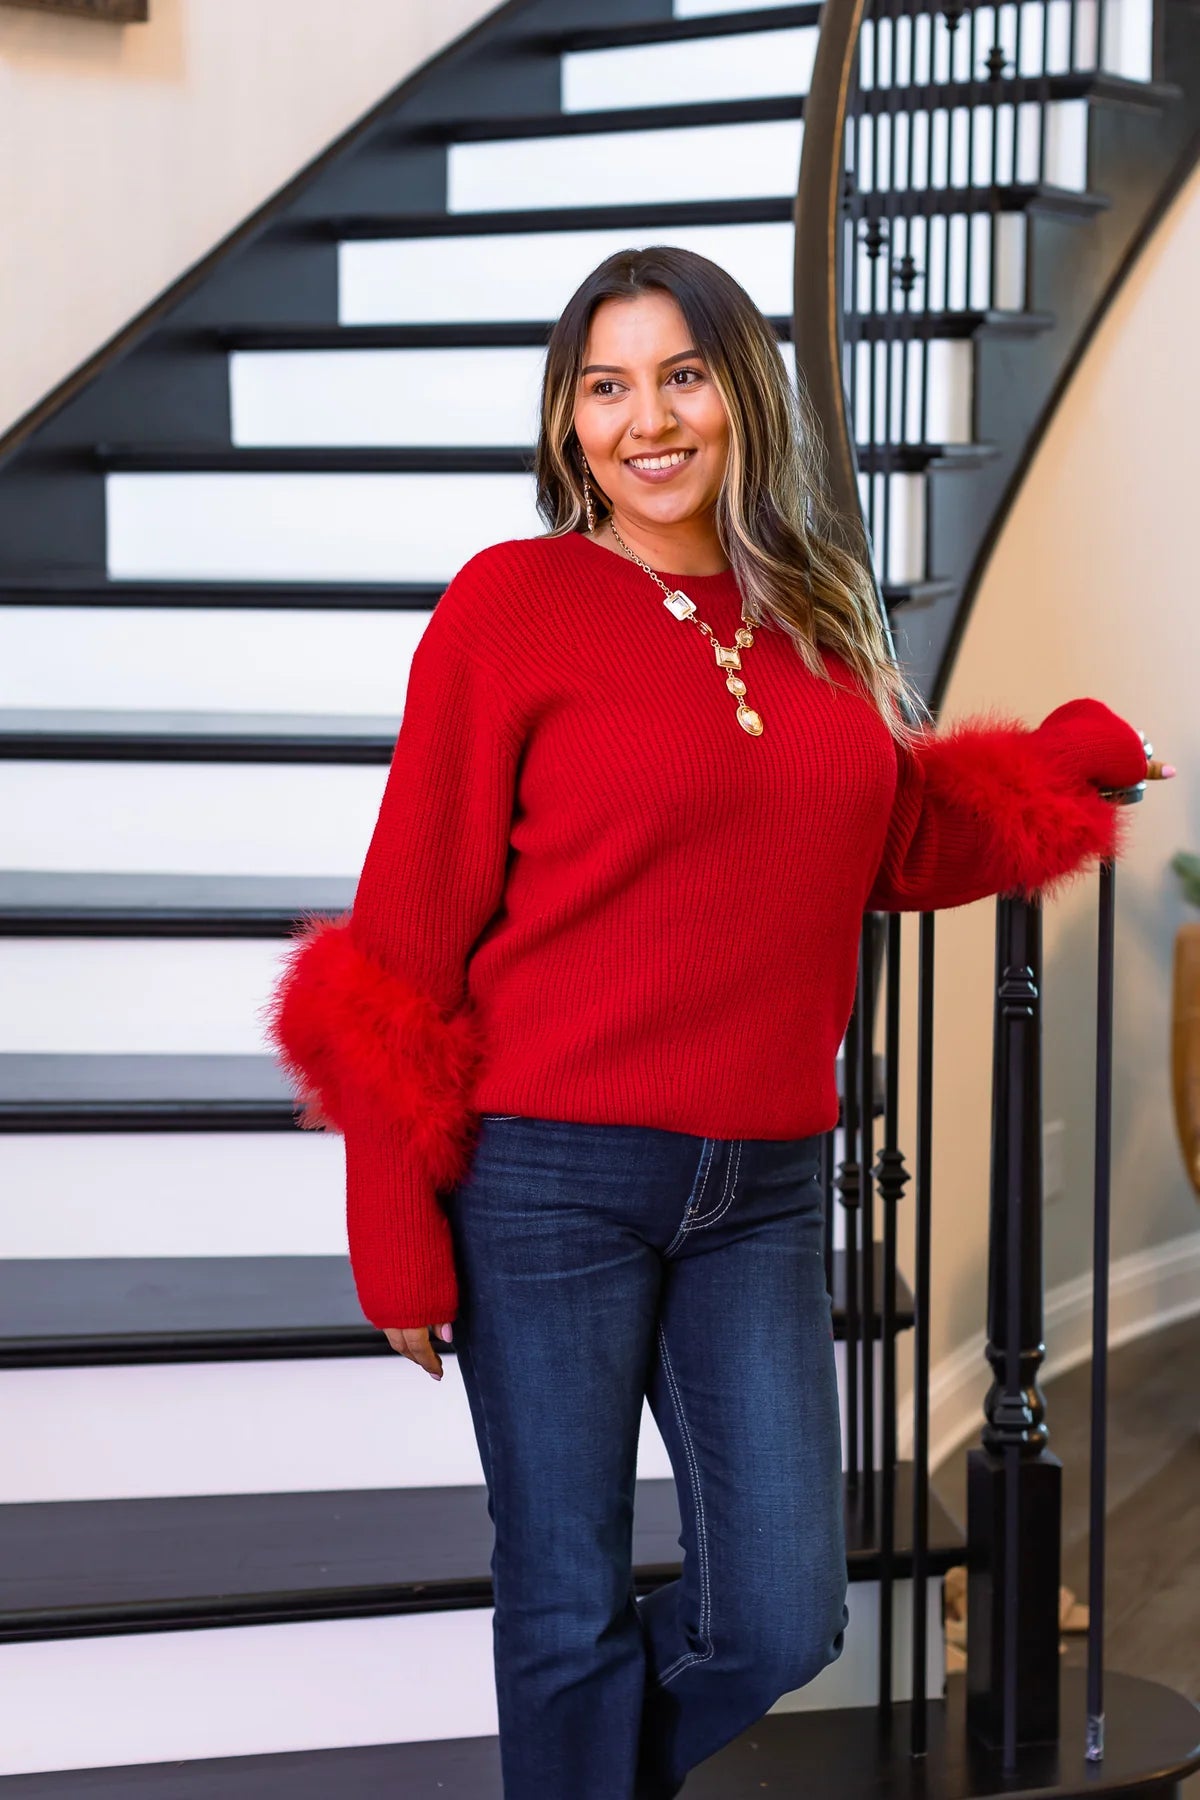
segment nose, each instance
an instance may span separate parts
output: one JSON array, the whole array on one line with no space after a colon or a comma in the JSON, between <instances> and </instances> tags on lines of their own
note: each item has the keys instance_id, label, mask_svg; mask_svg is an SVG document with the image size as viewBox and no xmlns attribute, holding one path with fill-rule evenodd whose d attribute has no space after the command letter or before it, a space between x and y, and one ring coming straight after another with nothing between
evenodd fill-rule
<instances>
[{"instance_id":1,"label":"nose","mask_svg":"<svg viewBox=\"0 0 1200 1800\"><path fill-rule=\"evenodd\" d=\"M673 429L677 422L673 411L661 389L655 383L635 401L631 430L640 438L654 439Z\"/></svg>"}]
</instances>

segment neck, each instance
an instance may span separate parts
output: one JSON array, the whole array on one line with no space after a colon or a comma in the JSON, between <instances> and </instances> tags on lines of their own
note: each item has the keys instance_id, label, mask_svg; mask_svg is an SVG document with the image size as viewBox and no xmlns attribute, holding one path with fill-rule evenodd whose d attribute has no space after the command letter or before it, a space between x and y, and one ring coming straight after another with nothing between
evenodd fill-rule
<instances>
[{"instance_id":1,"label":"neck","mask_svg":"<svg viewBox=\"0 0 1200 1800\"><path fill-rule=\"evenodd\" d=\"M663 527L627 521L619 511L614 510L613 521L625 544L651 566L682 575L707 576L726 572L729 568L729 560L721 546L711 514ZM619 554L624 554L607 518L591 536Z\"/></svg>"}]
</instances>

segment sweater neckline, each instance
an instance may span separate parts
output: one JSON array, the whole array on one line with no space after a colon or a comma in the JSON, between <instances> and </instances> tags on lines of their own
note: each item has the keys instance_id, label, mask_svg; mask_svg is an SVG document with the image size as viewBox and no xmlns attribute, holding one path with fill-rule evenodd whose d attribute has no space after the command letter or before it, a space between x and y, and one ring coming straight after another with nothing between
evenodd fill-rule
<instances>
[{"instance_id":1,"label":"sweater neckline","mask_svg":"<svg viewBox=\"0 0 1200 1800\"><path fill-rule=\"evenodd\" d=\"M687 593L694 589L696 593L717 596L737 589L736 577L732 568L708 575L687 574L656 567L655 572L673 587L680 587ZM582 532L573 531L563 535L575 540L581 548L581 553L592 558L604 558L640 581L649 580L640 566L624 556L595 543Z\"/></svg>"}]
</instances>

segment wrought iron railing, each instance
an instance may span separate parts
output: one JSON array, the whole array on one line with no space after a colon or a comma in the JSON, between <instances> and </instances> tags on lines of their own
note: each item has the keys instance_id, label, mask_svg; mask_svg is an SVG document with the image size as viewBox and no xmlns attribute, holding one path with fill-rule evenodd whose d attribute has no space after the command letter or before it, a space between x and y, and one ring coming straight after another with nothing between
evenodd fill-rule
<instances>
[{"instance_id":1,"label":"wrought iron railing","mask_svg":"<svg viewBox=\"0 0 1200 1800\"><path fill-rule=\"evenodd\" d=\"M940 340L955 338L954 312L1025 306L1026 288L1003 255L1020 186L1086 187L1086 145L1070 113L1099 69L1157 78L1161 71L1161 5L1140 68L1114 0L1021 0L1021 5L920 7L915 0L826 0L809 94L796 214L794 339L797 364L825 439L827 494L846 538L872 570L879 615L891 644L888 595L893 583L924 578L917 484L935 455L970 454L970 420L954 420L933 360ZM968 1730L1012 1771L1022 1746L1058 1739L1061 1467L1050 1450L1038 1374L1042 1361L1041 907L1001 895L996 922L986 1392L980 1445L968 1454ZM880 1546L879 1706L890 1712L895 1625L897 1212L911 1178L898 1140L902 930L898 914L864 916L857 997L844 1042L840 1164L831 1132L823 1168L828 1199L827 1259L833 1277L833 1207L842 1215L847 1351L847 1476ZM929 1554L929 1400L935 915L920 915L918 930L914 1259L911 1754L926 1753L930 1697L926 1691ZM1103 1756L1104 1487L1114 870L1101 867L1097 1032L1095 1267L1088 1756ZM876 1150L875 1025L880 997L885 1001L882 1142ZM877 1201L882 1233L878 1293L874 1245ZM1141 799L1141 788L1109 796L1114 805Z\"/></svg>"}]
</instances>

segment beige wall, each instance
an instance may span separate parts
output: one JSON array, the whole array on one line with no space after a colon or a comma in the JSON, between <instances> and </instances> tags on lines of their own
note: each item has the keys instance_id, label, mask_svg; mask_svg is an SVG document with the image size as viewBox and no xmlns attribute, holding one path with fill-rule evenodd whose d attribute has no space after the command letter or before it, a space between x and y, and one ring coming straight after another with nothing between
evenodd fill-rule
<instances>
[{"instance_id":1,"label":"beige wall","mask_svg":"<svg viewBox=\"0 0 1200 1800\"><path fill-rule=\"evenodd\" d=\"M150 24L123 26L29 12L0 10L0 240L3 246L0 340L20 351L0 359L0 432L7 428L408 74L494 7L492 0L152 0Z\"/></svg>"},{"instance_id":2,"label":"beige wall","mask_svg":"<svg viewBox=\"0 0 1200 1800\"><path fill-rule=\"evenodd\" d=\"M1158 755L1180 769L1174 781L1150 785L1133 822L1132 848L1118 866L1113 1149L1114 1259L1200 1231L1200 1213L1180 1161L1172 1115L1169 1056L1171 968L1175 928L1189 916L1169 860L1178 848L1200 849L1200 646L1193 539L1200 487L1194 420L1200 415L1200 338L1194 299L1200 287L1200 177L1197 172L1166 216L1096 335L1050 426L987 569L941 715L947 721L994 701L1035 724L1065 698L1094 694L1147 733ZM982 1327L986 1244L994 902L984 902L938 915L935 1131L935 1362ZM1066 1122L1066 1189L1046 1211L1046 1279L1052 1288L1090 1270L1097 881L1091 876L1047 907L1044 918L1044 1117ZM908 977L915 982L916 921L907 921ZM911 1163L914 1130L910 1107L903 1142ZM905 1047L910 1071L915 1065L915 1041Z\"/></svg>"}]
</instances>

